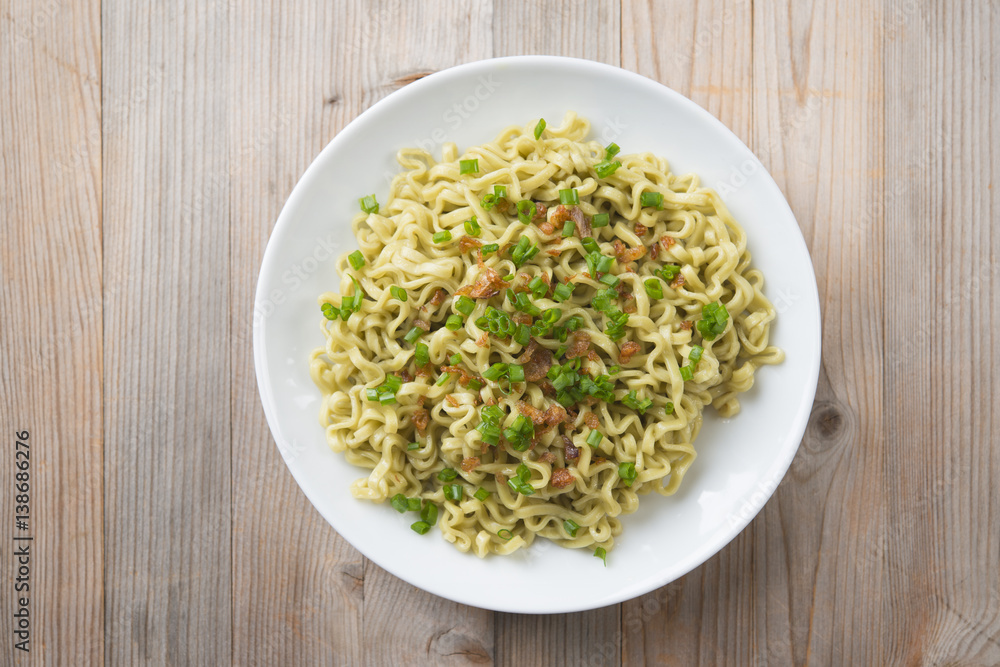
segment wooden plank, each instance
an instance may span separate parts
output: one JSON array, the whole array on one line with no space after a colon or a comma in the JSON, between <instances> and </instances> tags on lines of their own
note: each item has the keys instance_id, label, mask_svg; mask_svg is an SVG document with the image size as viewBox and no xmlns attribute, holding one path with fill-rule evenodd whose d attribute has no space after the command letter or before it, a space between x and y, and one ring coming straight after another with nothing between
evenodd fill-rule
<instances>
[{"instance_id":1,"label":"wooden plank","mask_svg":"<svg viewBox=\"0 0 1000 667\"><path fill-rule=\"evenodd\" d=\"M4 574L0 597L5 630L0 633L0 653L7 664L100 664L103 660L103 590L102 391L100 2L81 2L66 6L0 1L0 91L0 314L0 372L4 388L0 406L3 441L0 450L0 515L4 520L0 566ZM26 599L30 634L24 652L14 647L26 637L13 634L21 598ZM25 516L15 484L28 483L27 530L17 527L15 515ZM28 446L28 470L17 470L15 452L19 432ZM27 576L14 552L28 548Z\"/></svg>"},{"instance_id":2,"label":"wooden plank","mask_svg":"<svg viewBox=\"0 0 1000 667\"><path fill-rule=\"evenodd\" d=\"M798 3L698 3L691 18L661 17L640 4L623 9L623 26L636 25L637 41L659 39L637 53L656 53L663 82L682 91L717 115L755 150L788 197L814 255L824 312L824 369L812 423L790 473L758 518L721 553L686 577L625 607L623 625L626 631L624 654L631 660L718 664L832 662L876 662L877 642L861 642L854 633L879 622L879 559L857 573L851 560L880 522L880 459L874 447L851 448L854 443L876 443L881 433L880 380L881 346L881 293L866 288L881 272L881 51L878 6L838 11L835 2L804 6ZM864 227L851 237L835 233L845 219L866 220ZM828 266L838 267L833 284L826 281Z\"/></svg>"},{"instance_id":3,"label":"wooden plank","mask_svg":"<svg viewBox=\"0 0 1000 667\"><path fill-rule=\"evenodd\" d=\"M360 17L373 33L372 40L362 40L356 56L360 63L371 62L369 67L345 68L339 72L337 84L346 98L361 93L362 106L367 107L385 95L423 73L435 71L465 62L490 57L493 51L491 21L492 3L487 0L468 2L445 0L434 3L399 3L381 0L368 4L367 17ZM363 645L368 664L405 665L434 664L439 665L479 664L493 660L493 613L457 604L416 589L367 561L364 576L365 612L364 616Z\"/></svg>"},{"instance_id":4,"label":"wooden plank","mask_svg":"<svg viewBox=\"0 0 1000 667\"><path fill-rule=\"evenodd\" d=\"M104 128L105 208L105 482L108 659L113 663L224 664L231 660L231 578L229 294L229 199L226 190L229 148L228 10L225 3L184 2L153 5L107 0L103 6L105 124Z\"/></svg>"},{"instance_id":5,"label":"wooden plank","mask_svg":"<svg viewBox=\"0 0 1000 667\"><path fill-rule=\"evenodd\" d=\"M539 54L581 58L620 65L622 48L621 7L619 0L573 0L557 3L541 3L528 0L495 0L493 26L494 57L530 54Z\"/></svg>"},{"instance_id":6,"label":"wooden plank","mask_svg":"<svg viewBox=\"0 0 1000 667\"><path fill-rule=\"evenodd\" d=\"M753 569L745 573L756 580L751 630L757 656L770 662L883 664L884 648L877 628L883 627L883 558L869 550L869 540L884 528L883 398L883 312L890 298L879 291L886 269L883 251L884 129L882 3L873 1L845 6L837 2L754 4L754 133L751 145L784 191L804 233L817 274L823 319L823 364L810 425L789 474L754 525Z\"/></svg>"},{"instance_id":7,"label":"wooden plank","mask_svg":"<svg viewBox=\"0 0 1000 667\"><path fill-rule=\"evenodd\" d=\"M748 144L752 135L752 19L750 3L715 1L674 6L669 13L655 3L624 2L622 10L622 66L654 79L691 98L721 120ZM682 579L622 605L623 655L630 664L747 663L751 657L749 632L732 630L749 626L753 578L745 577L754 542L749 529L710 561Z\"/></svg>"},{"instance_id":8,"label":"wooden plank","mask_svg":"<svg viewBox=\"0 0 1000 667\"><path fill-rule=\"evenodd\" d=\"M888 657L894 663L965 664L1000 664L1000 493L994 481L1000 470L995 444L1000 442L1000 420L997 416L1000 304L1000 237L994 225L1000 214L1000 129L1000 53L995 40L1000 28L1000 6L996 2L943 5L892 2L886 10L886 225L884 254L892 269L885 272L885 390L886 429L885 446L887 521L877 546L884 552L887 593L885 602Z\"/></svg>"},{"instance_id":9,"label":"wooden plank","mask_svg":"<svg viewBox=\"0 0 1000 667\"><path fill-rule=\"evenodd\" d=\"M526 0L496 0L493 26L494 55L545 54L577 57L619 65L622 45L620 16L621 8L617 0L588 0L564 3L539 3ZM496 615L496 659L498 664L578 664L595 665L618 664L620 660L621 632L619 621L621 605L612 606L581 613L540 616L502 613Z\"/></svg>"},{"instance_id":10,"label":"wooden plank","mask_svg":"<svg viewBox=\"0 0 1000 667\"><path fill-rule=\"evenodd\" d=\"M365 95L340 73L364 67L353 41L377 26L366 26L367 13L356 4L305 1L292 3L257 3L232 14L232 82L229 197L232 212L230 281L233 305L230 317L231 341L233 440L237 454L233 458L233 663L238 664L364 664L362 639L364 563L362 556L337 534L313 508L288 471L268 430L259 398L252 357L252 306L259 267L270 231L294 184L323 146L361 109Z\"/></svg>"}]
</instances>

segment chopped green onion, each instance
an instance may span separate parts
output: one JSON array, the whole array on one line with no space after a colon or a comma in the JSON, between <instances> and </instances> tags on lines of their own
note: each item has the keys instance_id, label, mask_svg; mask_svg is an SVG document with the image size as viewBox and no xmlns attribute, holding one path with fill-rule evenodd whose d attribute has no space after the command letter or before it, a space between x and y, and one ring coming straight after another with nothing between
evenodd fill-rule
<instances>
[{"instance_id":1,"label":"chopped green onion","mask_svg":"<svg viewBox=\"0 0 1000 667\"><path fill-rule=\"evenodd\" d=\"M395 394L394 392L388 392L380 394L379 399L379 403L383 405L391 405L396 403Z\"/></svg>"},{"instance_id":2,"label":"chopped green onion","mask_svg":"<svg viewBox=\"0 0 1000 667\"><path fill-rule=\"evenodd\" d=\"M648 398L639 399L635 390L631 390L622 400L622 402L625 406L637 411L642 415L652 404L652 400Z\"/></svg>"},{"instance_id":3,"label":"chopped green onion","mask_svg":"<svg viewBox=\"0 0 1000 667\"><path fill-rule=\"evenodd\" d=\"M561 309L557 308L552 308L546 310L541 313L542 320L548 324L554 324L562 317L562 313Z\"/></svg>"},{"instance_id":4,"label":"chopped green onion","mask_svg":"<svg viewBox=\"0 0 1000 667\"><path fill-rule=\"evenodd\" d=\"M483 488L479 488L472 497L482 502L484 501L491 495L490 492Z\"/></svg>"},{"instance_id":5,"label":"chopped green onion","mask_svg":"<svg viewBox=\"0 0 1000 667\"><path fill-rule=\"evenodd\" d=\"M321 305L321 310L326 319L331 320L337 320L340 316L340 311L333 304L325 303Z\"/></svg>"},{"instance_id":6,"label":"chopped green onion","mask_svg":"<svg viewBox=\"0 0 1000 667\"><path fill-rule=\"evenodd\" d=\"M402 302L406 302L408 300L408 296L405 290L398 286L390 286L390 293L392 297Z\"/></svg>"},{"instance_id":7,"label":"chopped green onion","mask_svg":"<svg viewBox=\"0 0 1000 667\"><path fill-rule=\"evenodd\" d=\"M360 251L356 250L348 255L349 262L352 267L355 271L360 270L366 263L363 255Z\"/></svg>"},{"instance_id":8,"label":"chopped green onion","mask_svg":"<svg viewBox=\"0 0 1000 667\"><path fill-rule=\"evenodd\" d=\"M626 461L619 464L618 473L620 478L625 481L626 486L631 486L637 476L634 462L630 462Z\"/></svg>"},{"instance_id":9,"label":"chopped green onion","mask_svg":"<svg viewBox=\"0 0 1000 667\"><path fill-rule=\"evenodd\" d=\"M671 402L667 402L665 406L665 412L668 414L672 414L674 411L674 404Z\"/></svg>"},{"instance_id":10,"label":"chopped green onion","mask_svg":"<svg viewBox=\"0 0 1000 667\"><path fill-rule=\"evenodd\" d=\"M520 463L516 470L516 473L518 478L522 483L526 483L530 480L531 476L530 468L523 463Z\"/></svg>"},{"instance_id":11,"label":"chopped green onion","mask_svg":"<svg viewBox=\"0 0 1000 667\"><path fill-rule=\"evenodd\" d=\"M565 189L559 190L559 196L560 204L567 205L579 205L579 196L577 191L574 187L569 189Z\"/></svg>"},{"instance_id":12,"label":"chopped green onion","mask_svg":"<svg viewBox=\"0 0 1000 667\"><path fill-rule=\"evenodd\" d=\"M359 199L361 210L369 214L378 213L379 209L378 203L374 194L371 194Z\"/></svg>"},{"instance_id":13,"label":"chopped green onion","mask_svg":"<svg viewBox=\"0 0 1000 667\"><path fill-rule=\"evenodd\" d=\"M541 276L536 276L528 283L528 287L536 298L542 298L547 292L549 287L544 281Z\"/></svg>"},{"instance_id":14,"label":"chopped green onion","mask_svg":"<svg viewBox=\"0 0 1000 667\"><path fill-rule=\"evenodd\" d=\"M456 470L450 467L446 467L440 471L437 475L438 479L442 481L447 482L454 480L458 474Z\"/></svg>"},{"instance_id":15,"label":"chopped green onion","mask_svg":"<svg viewBox=\"0 0 1000 667\"><path fill-rule=\"evenodd\" d=\"M472 218L464 222L464 227L468 235L474 237L478 237L481 232L481 228L475 215Z\"/></svg>"},{"instance_id":16,"label":"chopped green onion","mask_svg":"<svg viewBox=\"0 0 1000 667\"><path fill-rule=\"evenodd\" d=\"M455 309L460 313L466 316L471 314L475 307L475 302L470 298L461 294L455 303Z\"/></svg>"},{"instance_id":17,"label":"chopped green onion","mask_svg":"<svg viewBox=\"0 0 1000 667\"><path fill-rule=\"evenodd\" d=\"M596 449L601 443L603 439L603 434L596 430L592 430L588 436L586 440L587 444Z\"/></svg>"},{"instance_id":18,"label":"chopped green onion","mask_svg":"<svg viewBox=\"0 0 1000 667\"><path fill-rule=\"evenodd\" d=\"M423 343L417 343L415 350L415 360L418 366L425 366L429 361L429 349L427 345Z\"/></svg>"},{"instance_id":19,"label":"chopped green onion","mask_svg":"<svg viewBox=\"0 0 1000 667\"><path fill-rule=\"evenodd\" d=\"M618 365L613 365L607 369L609 375L614 375L620 372L621 370L620 366Z\"/></svg>"},{"instance_id":20,"label":"chopped green onion","mask_svg":"<svg viewBox=\"0 0 1000 667\"><path fill-rule=\"evenodd\" d=\"M462 362L462 358L460 354L456 353L456 354L450 356L449 361L452 366L457 365Z\"/></svg>"},{"instance_id":21,"label":"chopped green onion","mask_svg":"<svg viewBox=\"0 0 1000 667\"><path fill-rule=\"evenodd\" d=\"M592 228L597 228L607 226L609 225L609 214L605 213L601 213L599 214L595 214L592 218L591 224Z\"/></svg>"},{"instance_id":22,"label":"chopped green onion","mask_svg":"<svg viewBox=\"0 0 1000 667\"><path fill-rule=\"evenodd\" d=\"M481 253L485 256L492 253L499 251L499 244L494 243L492 244L486 244L480 248Z\"/></svg>"},{"instance_id":23,"label":"chopped green onion","mask_svg":"<svg viewBox=\"0 0 1000 667\"><path fill-rule=\"evenodd\" d=\"M620 280L617 276L609 273L602 276L599 281L600 282L611 287L615 287L619 284Z\"/></svg>"},{"instance_id":24,"label":"chopped green onion","mask_svg":"<svg viewBox=\"0 0 1000 667\"><path fill-rule=\"evenodd\" d=\"M438 509L437 505L429 501L426 501L422 509L420 515L422 520L430 524L435 524L437 521L438 513Z\"/></svg>"},{"instance_id":25,"label":"chopped green onion","mask_svg":"<svg viewBox=\"0 0 1000 667\"><path fill-rule=\"evenodd\" d=\"M691 366L682 366L679 370L683 381L688 381L692 380L693 376L693 371Z\"/></svg>"},{"instance_id":26,"label":"chopped green onion","mask_svg":"<svg viewBox=\"0 0 1000 667\"><path fill-rule=\"evenodd\" d=\"M448 330L455 331L459 330L463 326L464 322L462 317L457 314L451 314L448 318L445 325Z\"/></svg>"},{"instance_id":27,"label":"chopped green onion","mask_svg":"<svg viewBox=\"0 0 1000 667\"><path fill-rule=\"evenodd\" d=\"M680 266L673 264L667 264L660 269L654 272L658 276L668 283L674 280L680 271Z\"/></svg>"},{"instance_id":28,"label":"chopped green onion","mask_svg":"<svg viewBox=\"0 0 1000 667\"><path fill-rule=\"evenodd\" d=\"M429 531L431 526L428 522L422 521L417 521L411 525L411 529L415 532L421 535L425 534Z\"/></svg>"},{"instance_id":29,"label":"chopped green onion","mask_svg":"<svg viewBox=\"0 0 1000 667\"><path fill-rule=\"evenodd\" d=\"M585 250L589 253L600 252L600 247L596 240L590 237L586 237L581 240L581 244Z\"/></svg>"},{"instance_id":30,"label":"chopped green onion","mask_svg":"<svg viewBox=\"0 0 1000 667\"><path fill-rule=\"evenodd\" d=\"M620 151L620 147L616 143L612 142L606 148L606 152L605 154L607 160L617 155Z\"/></svg>"},{"instance_id":31,"label":"chopped green onion","mask_svg":"<svg viewBox=\"0 0 1000 667\"><path fill-rule=\"evenodd\" d=\"M566 519L568 520L564 520L563 525L564 529L569 536L575 538L580 527L576 522L571 519Z\"/></svg>"},{"instance_id":32,"label":"chopped green onion","mask_svg":"<svg viewBox=\"0 0 1000 667\"><path fill-rule=\"evenodd\" d=\"M535 204L529 200L523 200L517 203L517 208L518 218L521 223L525 225L529 224L534 216L536 209Z\"/></svg>"},{"instance_id":33,"label":"chopped green onion","mask_svg":"<svg viewBox=\"0 0 1000 667\"><path fill-rule=\"evenodd\" d=\"M703 319L698 321L696 325L704 340L713 340L725 330L729 314L724 304L717 301L703 305L702 311Z\"/></svg>"},{"instance_id":34,"label":"chopped green onion","mask_svg":"<svg viewBox=\"0 0 1000 667\"><path fill-rule=\"evenodd\" d=\"M571 297L575 288L575 284L571 283L560 283L555 288L553 297L555 301L560 302L565 301Z\"/></svg>"},{"instance_id":35,"label":"chopped green onion","mask_svg":"<svg viewBox=\"0 0 1000 667\"><path fill-rule=\"evenodd\" d=\"M479 172L478 159L468 159L460 161L460 175Z\"/></svg>"},{"instance_id":36,"label":"chopped green onion","mask_svg":"<svg viewBox=\"0 0 1000 667\"><path fill-rule=\"evenodd\" d=\"M482 388L483 384L480 380L474 378L470 380L468 384L468 388L472 391L477 391Z\"/></svg>"},{"instance_id":37,"label":"chopped green onion","mask_svg":"<svg viewBox=\"0 0 1000 667\"><path fill-rule=\"evenodd\" d=\"M523 324L517 324L513 337L516 342L523 346L528 345L530 341L531 332L529 327Z\"/></svg>"},{"instance_id":38,"label":"chopped green onion","mask_svg":"<svg viewBox=\"0 0 1000 667\"><path fill-rule=\"evenodd\" d=\"M506 186L502 185L494 185L494 194L498 199L507 197L507 191Z\"/></svg>"},{"instance_id":39,"label":"chopped green onion","mask_svg":"<svg viewBox=\"0 0 1000 667\"><path fill-rule=\"evenodd\" d=\"M508 373L508 365L505 363L495 363L482 374L486 380L495 381L499 380L502 377Z\"/></svg>"},{"instance_id":40,"label":"chopped green onion","mask_svg":"<svg viewBox=\"0 0 1000 667\"><path fill-rule=\"evenodd\" d=\"M482 421L475 429L480 432L482 440L489 445L494 446L498 444L501 433L499 426Z\"/></svg>"},{"instance_id":41,"label":"chopped green onion","mask_svg":"<svg viewBox=\"0 0 1000 667\"><path fill-rule=\"evenodd\" d=\"M366 395L368 401L377 402L379 399L379 392L378 388L366 388Z\"/></svg>"},{"instance_id":42,"label":"chopped green onion","mask_svg":"<svg viewBox=\"0 0 1000 667\"><path fill-rule=\"evenodd\" d=\"M534 129L534 136L537 141L541 136L546 127L546 122L543 118L539 120Z\"/></svg>"},{"instance_id":43,"label":"chopped green onion","mask_svg":"<svg viewBox=\"0 0 1000 667\"><path fill-rule=\"evenodd\" d=\"M492 405L486 406L481 410L481 418L491 424L496 425L504 418L505 414L503 409L496 405Z\"/></svg>"},{"instance_id":44,"label":"chopped green onion","mask_svg":"<svg viewBox=\"0 0 1000 667\"><path fill-rule=\"evenodd\" d=\"M447 230L443 230L433 234L432 239L435 244L439 244L448 242L452 240L452 236L451 232Z\"/></svg>"},{"instance_id":45,"label":"chopped green onion","mask_svg":"<svg viewBox=\"0 0 1000 667\"><path fill-rule=\"evenodd\" d=\"M661 282L656 278L648 278L643 282L647 295L652 299L659 299L663 298L663 291Z\"/></svg>"},{"instance_id":46,"label":"chopped green onion","mask_svg":"<svg viewBox=\"0 0 1000 667\"><path fill-rule=\"evenodd\" d=\"M663 196L661 193L648 191L642 193L640 197L640 202L643 207L655 207L658 209L662 208Z\"/></svg>"},{"instance_id":47,"label":"chopped green onion","mask_svg":"<svg viewBox=\"0 0 1000 667\"><path fill-rule=\"evenodd\" d=\"M509 274L501 277L502 280L508 283L513 281L515 277L515 275L513 274Z\"/></svg>"},{"instance_id":48,"label":"chopped green onion","mask_svg":"<svg viewBox=\"0 0 1000 667\"><path fill-rule=\"evenodd\" d=\"M507 480L508 486L515 492L524 495L534 495L534 488L529 484L522 483L519 479L515 478Z\"/></svg>"},{"instance_id":49,"label":"chopped green onion","mask_svg":"<svg viewBox=\"0 0 1000 667\"><path fill-rule=\"evenodd\" d=\"M437 386L443 386L447 383L450 378L450 373L442 373L439 377L435 384Z\"/></svg>"},{"instance_id":50,"label":"chopped green onion","mask_svg":"<svg viewBox=\"0 0 1000 667\"><path fill-rule=\"evenodd\" d=\"M506 529L502 529L497 532L497 536L506 541L509 541L513 536L510 530Z\"/></svg>"},{"instance_id":51,"label":"chopped green onion","mask_svg":"<svg viewBox=\"0 0 1000 667\"><path fill-rule=\"evenodd\" d=\"M425 333L424 330L418 327L414 327L404 336L404 340L409 343L414 343Z\"/></svg>"},{"instance_id":52,"label":"chopped green onion","mask_svg":"<svg viewBox=\"0 0 1000 667\"><path fill-rule=\"evenodd\" d=\"M696 345L691 347L692 348L689 354L689 359L692 365L695 365L700 362L704 351L703 347Z\"/></svg>"},{"instance_id":53,"label":"chopped green onion","mask_svg":"<svg viewBox=\"0 0 1000 667\"><path fill-rule=\"evenodd\" d=\"M601 559L606 567L608 562L606 560L607 556L606 549L602 547L597 547L594 552L594 556Z\"/></svg>"},{"instance_id":54,"label":"chopped green onion","mask_svg":"<svg viewBox=\"0 0 1000 667\"><path fill-rule=\"evenodd\" d=\"M561 236L565 238L572 237L575 231L575 222L572 220L567 220L564 224L561 234Z\"/></svg>"},{"instance_id":55,"label":"chopped green onion","mask_svg":"<svg viewBox=\"0 0 1000 667\"><path fill-rule=\"evenodd\" d=\"M402 493L398 493L392 497L390 501L391 506L398 512L402 514L408 511L409 506L408 499Z\"/></svg>"},{"instance_id":56,"label":"chopped green onion","mask_svg":"<svg viewBox=\"0 0 1000 667\"><path fill-rule=\"evenodd\" d=\"M417 450L421 447L420 443L416 442L412 442L408 444L407 449L408 451L412 451Z\"/></svg>"},{"instance_id":57,"label":"chopped green onion","mask_svg":"<svg viewBox=\"0 0 1000 667\"><path fill-rule=\"evenodd\" d=\"M463 494L463 487L459 484L444 485L444 494L446 498L455 502L461 501Z\"/></svg>"},{"instance_id":58,"label":"chopped green onion","mask_svg":"<svg viewBox=\"0 0 1000 667\"><path fill-rule=\"evenodd\" d=\"M622 166L621 162L616 160L612 162L608 160L597 163L594 168L596 173L599 178L604 179L608 178L610 176Z\"/></svg>"},{"instance_id":59,"label":"chopped green onion","mask_svg":"<svg viewBox=\"0 0 1000 667\"><path fill-rule=\"evenodd\" d=\"M509 378L511 382L524 382L525 378L524 370L524 366L511 364L509 367Z\"/></svg>"},{"instance_id":60,"label":"chopped green onion","mask_svg":"<svg viewBox=\"0 0 1000 667\"><path fill-rule=\"evenodd\" d=\"M409 511L419 511L421 508L421 500L418 496L413 498L407 498L407 507Z\"/></svg>"},{"instance_id":61,"label":"chopped green onion","mask_svg":"<svg viewBox=\"0 0 1000 667\"><path fill-rule=\"evenodd\" d=\"M495 194L488 193L483 196L480 203L482 207L486 210L491 210L495 206L497 202L497 198Z\"/></svg>"}]
</instances>

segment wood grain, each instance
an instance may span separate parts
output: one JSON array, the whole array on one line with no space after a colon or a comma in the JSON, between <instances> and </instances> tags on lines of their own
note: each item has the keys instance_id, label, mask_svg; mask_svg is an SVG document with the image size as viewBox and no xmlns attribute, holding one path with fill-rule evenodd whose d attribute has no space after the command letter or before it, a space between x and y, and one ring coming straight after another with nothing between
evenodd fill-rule
<instances>
[{"instance_id":1,"label":"wood grain","mask_svg":"<svg viewBox=\"0 0 1000 667\"><path fill-rule=\"evenodd\" d=\"M588 0L535 3L518 0L192 2L145 6L116 0L28 4L0 0L0 371L3 381L0 516L13 520L12 433L27 428L32 446L32 653L14 652L10 631L0 632L2 664L338 664L343 665L1000 664L1000 469L996 363L1000 360L1000 233L1000 149L1000 2L933 3L920 0L675 2ZM789 473L749 528L701 568L657 591L620 605L578 614L531 616L485 612L421 592L365 560L314 511L285 468L263 419L251 358L254 287L263 250L281 206L309 162L344 125L383 96L427 74L471 59L545 52L620 64L683 92L717 116L757 153L789 200L813 255L823 311L823 365L812 421ZM0 613L13 612L13 559L1 549ZM772 295L780 312L798 296Z\"/></svg>"},{"instance_id":2,"label":"wood grain","mask_svg":"<svg viewBox=\"0 0 1000 667\"><path fill-rule=\"evenodd\" d=\"M721 120L748 144L752 135L753 67L752 17L751 2L697 2L667 13L657 2L624 2L622 12L623 66L660 82L690 97ZM748 612L755 591L753 571L749 566L754 549L753 531L746 530L712 560L677 582L624 604L622 614L623 643L622 654L628 664L746 664L753 661L752 615ZM731 627L742 628L739 634L731 632Z\"/></svg>"},{"instance_id":3,"label":"wood grain","mask_svg":"<svg viewBox=\"0 0 1000 667\"><path fill-rule=\"evenodd\" d=\"M0 416L3 431L0 458L2 531L0 605L3 621L0 637L0 658L6 664L99 664L103 659L103 563L101 371L102 366L101 225L101 86L100 3L83 1L67 8L0 1L0 219L0 373L3 383ZM20 597L27 599L30 627L29 653L14 648L14 614ZM28 432L29 480L15 478L15 443L20 433ZM28 483L28 530L15 528L15 485ZM12 553L27 546L30 559L27 580ZM14 542L14 536L33 539Z\"/></svg>"},{"instance_id":4,"label":"wood grain","mask_svg":"<svg viewBox=\"0 0 1000 667\"><path fill-rule=\"evenodd\" d=\"M359 34L367 14L359 6L319 2L244 5L232 14L231 80L235 83L230 106L230 173L222 196L228 196L234 222L230 229L231 336L233 439L233 657L235 664L363 664L361 638L364 603L363 557L335 533L304 496L286 468L267 427L258 393L251 352L254 290L265 245L281 207L308 164L341 127L362 110L362 93L337 73L357 70L361 65L351 34ZM294 458L296 450L283 453Z\"/></svg>"},{"instance_id":5,"label":"wood grain","mask_svg":"<svg viewBox=\"0 0 1000 667\"><path fill-rule=\"evenodd\" d=\"M950 7L900 2L888 6L886 29L886 221L884 255L891 269L885 272L885 438L886 520L882 538L888 659L897 663L964 664L1000 664L1000 490L993 481L1000 470L996 363L1000 360L1000 289L1000 236L994 223L1000 216L1000 55L995 44L1000 25L1000 4L977 3Z\"/></svg>"},{"instance_id":6,"label":"wood grain","mask_svg":"<svg viewBox=\"0 0 1000 667\"><path fill-rule=\"evenodd\" d=\"M103 3L104 168L105 410L106 611L107 657L112 663L222 664L231 660L230 485L229 243L230 215L226 176L229 168L228 65L228 8L218 3L182 2L155 6L110 0Z\"/></svg>"}]
</instances>

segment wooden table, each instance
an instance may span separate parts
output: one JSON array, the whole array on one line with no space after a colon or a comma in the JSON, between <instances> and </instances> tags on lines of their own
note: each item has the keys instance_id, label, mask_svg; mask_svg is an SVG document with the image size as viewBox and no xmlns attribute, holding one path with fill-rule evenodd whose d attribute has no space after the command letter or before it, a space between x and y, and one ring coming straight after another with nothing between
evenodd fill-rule
<instances>
[{"instance_id":1,"label":"wooden table","mask_svg":"<svg viewBox=\"0 0 1000 667\"><path fill-rule=\"evenodd\" d=\"M506 0L412 2L179 0L175 2L0 0L0 194L2 446L0 651L5 663L455 665L460 664L1000 664L1000 373L1000 230L1000 4L995 2L703 0L699 2L569 1L553 4ZM722 552L684 578L634 601L585 613L540 617L494 613L450 603L400 581L361 557L321 519L286 471L264 421L252 365L250 327L257 270L275 217L307 164L344 125L375 101L429 72L485 57L547 52L604 61L655 79L687 95L718 117L756 152L785 192L812 252L823 306L823 365L812 420L790 472L758 518ZM30 543L30 654L15 650L17 546ZM28 530L15 528L16 434L24 430L31 455Z\"/></svg>"}]
</instances>

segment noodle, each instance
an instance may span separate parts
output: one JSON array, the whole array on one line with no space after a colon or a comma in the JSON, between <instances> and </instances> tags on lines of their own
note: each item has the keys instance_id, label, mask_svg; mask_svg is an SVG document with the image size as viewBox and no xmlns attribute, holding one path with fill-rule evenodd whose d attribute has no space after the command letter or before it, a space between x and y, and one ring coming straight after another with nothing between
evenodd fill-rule
<instances>
[{"instance_id":1,"label":"noodle","mask_svg":"<svg viewBox=\"0 0 1000 667\"><path fill-rule=\"evenodd\" d=\"M619 155L586 138L590 123L569 112L560 127L545 129L537 139L534 125L506 128L494 142L471 148L460 159L455 144L444 144L442 162L419 149L402 149L397 157L404 170L392 182L387 204L353 219L360 252L339 259L340 292L320 295L326 344L311 355L311 376L324 395L320 417L330 448L371 473L350 486L354 497L392 504L399 511L423 509L414 529L423 533L433 524L463 552L508 554L543 536L567 547L609 550L622 529L619 516L635 511L640 493L674 494L695 458L694 444L707 403L725 418L739 413L738 395L750 389L759 365L781 363L784 353L769 344L769 328L777 313L763 293L763 274L751 268L745 233L713 190L701 187L695 175L674 176L665 160L649 153Z\"/></svg>"}]
</instances>

